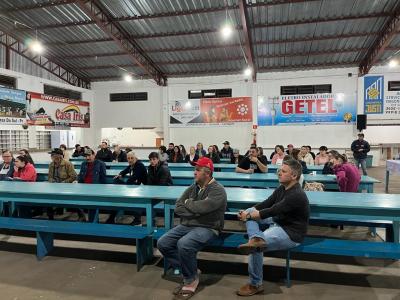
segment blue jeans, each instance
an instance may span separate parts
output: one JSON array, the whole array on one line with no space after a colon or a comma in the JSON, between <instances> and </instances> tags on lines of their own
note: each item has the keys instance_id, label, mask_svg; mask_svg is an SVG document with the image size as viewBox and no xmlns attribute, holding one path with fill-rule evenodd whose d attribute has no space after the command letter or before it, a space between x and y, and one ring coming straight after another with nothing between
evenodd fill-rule
<instances>
[{"instance_id":1,"label":"blue jeans","mask_svg":"<svg viewBox=\"0 0 400 300\"><path fill-rule=\"evenodd\" d=\"M367 175L366 158L357 158L359 159L355 159L356 165L359 170L360 164L362 169L363 175Z\"/></svg>"},{"instance_id":2,"label":"blue jeans","mask_svg":"<svg viewBox=\"0 0 400 300\"><path fill-rule=\"evenodd\" d=\"M263 220L255 221L251 220L246 222L247 232L250 239L256 237L263 239L266 243L266 247L265 251L271 251L284 250L296 247L300 244L292 241L289 237L283 228L278 225L279 224L274 223L272 218L262 219ZM249 283L254 286L258 286L262 285L263 279L263 252L256 252L249 255L248 269L249 275ZM270 227L267 230L263 231L260 229L260 225L266 225ZM254 208L250 208L245 211L249 212L255 209Z\"/></svg>"},{"instance_id":3,"label":"blue jeans","mask_svg":"<svg viewBox=\"0 0 400 300\"><path fill-rule=\"evenodd\" d=\"M197 253L211 240L217 236L215 232L209 228L197 227L190 227L182 225L178 225L165 234L158 240L157 247L164 257L169 267L176 269L180 269L182 273L184 281L184 284L189 284L198 278L197 269Z\"/></svg>"}]
</instances>

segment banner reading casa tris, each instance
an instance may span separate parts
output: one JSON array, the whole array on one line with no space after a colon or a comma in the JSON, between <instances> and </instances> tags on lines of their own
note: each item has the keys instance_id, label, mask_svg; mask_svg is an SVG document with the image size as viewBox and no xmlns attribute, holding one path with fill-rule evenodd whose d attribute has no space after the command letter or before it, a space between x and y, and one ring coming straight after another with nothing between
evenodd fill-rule
<instances>
[{"instance_id":1,"label":"banner reading casa tris","mask_svg":"<svg viewBox=\"0 0 400 300\"><path fill-rule=\"evenodd\" d=\"M192 126L223 125L232 125L238 122L252 122L252 101L251 97L232 97L230 98L212 98L184 100L184 101L179 100L170 102L169 109L171 127Z\"/></svg>"},{"instance_id":2,"label":"banner reading casa tris","mask_svg":"<svg viewBox=\"0 0 400 300\"><path fill-rule=\"evenodd\" d=\"M342 93L336 94L320 94L298 95L293 95L281 96L275 100L273 99L267 100L259 99L258 104L258 126L295 124L319 124L323 123L338 124L349 124L355 122L356 112L356 103L357 99L356 94L347 95Z\"/></svg>"},{"instance_id":3,"label":"banner reading casa tris","mask_svg":"<svg viewBox=\"0 0 400 300\"><path fill-rule=\"evenodd\" d=\"M27 92L27 125L46 126L60 128L77 127L90 128L90 103L85 101L76 100L31 92Z\"/></svg>"}]
</instances>

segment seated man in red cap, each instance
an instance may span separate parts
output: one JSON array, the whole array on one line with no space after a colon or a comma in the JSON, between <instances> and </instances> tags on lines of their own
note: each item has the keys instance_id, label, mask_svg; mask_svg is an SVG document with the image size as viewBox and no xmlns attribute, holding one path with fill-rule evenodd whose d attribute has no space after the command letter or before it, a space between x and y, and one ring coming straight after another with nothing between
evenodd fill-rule
<instances>
[{"instance_id":1,"label":"seated man in red cap","mask_svg":"<svg viewBox=\"0 0 400 300\"><path fill-rule=\"evenodd\" d=\"M208 242L216 237L222 231L224 224L224 215L227 203L227 196L224 187L215 180L212 176L214 168L212 161L208 158L202 157L194 164L196 165L194 175L195 182L185 190L182 196L177 200L176 205L175 212L181 219L181 224L170 230L158 240L157 246L169 267L180 270L183 276L183 284L174 290L175 299L188 299L194 295L199 283L199 275L200 271L197 268L197 254Z\"/></svg>"}]
</instances>

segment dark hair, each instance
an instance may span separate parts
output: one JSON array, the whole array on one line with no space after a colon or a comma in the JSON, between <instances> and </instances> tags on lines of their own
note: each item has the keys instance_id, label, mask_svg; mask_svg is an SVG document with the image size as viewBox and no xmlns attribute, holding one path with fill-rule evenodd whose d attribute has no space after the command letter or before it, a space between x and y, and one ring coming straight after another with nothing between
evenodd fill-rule
<instances>
[{"instance_id":1,"label":"dark hair","mask_svg":"<svg viewBox=\"0 0 400 300\"><path fill-rule=\"evenodd\" d=\"M328 148L325 146L321 146L319 149L319 151L328 151Z\"/></svg>"},{"instance_id":2,"label":"dark hair","mask_svg":"<svg viewBox=\"0 0 400 300\"><path fill-rule=\"evenodd\" d=\"M65 144L61 144L59 148L62 149L67 150L67 148Z\"/></svg>"},{"instance_id":3,"label":"dark hair","mask_svg":"<svg viewBox=\"0 0 400 300\"><path fill-rule=\"evenodd\" d=\"M257 151L258 150L260 156L263 155L263 148L261 147L257 147Z\"/></svg>"},{"instance_id":4,"label":"dark hair","mask_svg":"<svg viewBox=\"0 0 400 300\"><path fill-rule=\"evenodd\" d=\"M174 146L174 145L175 144L171 142L171 143L168 144Z\"/></svg>"},{"instance_id":5,"label":"dark hair","mask_svg":"<svg viewBox=\"0 0 400 300\"><path fill-rule=\"evenodd\" d=\"M33 160L28 150L26 149L21 149L20 151L21 151L25 152L25 155L23 156L27 157L29 164L30 162L33 166L34 164Z\"/></svg>"},{"instance_id":6,"label":"dark hair","mask_svg":"<svg viewBox=\"0 0 400 300\"><path fill-rule=\"evenodd\" d=\"M292 158L288 158L290 159L283 160L283 164L289 166L292 171L292 172L296 174L296 180L299 180L302 174L302 167L301 163L297 160Z\"/></svg>"},{"instance_id":7,"label":"dark hair","mask_svg":"<svg viewBox=\"0 0 400 300\"><path fill-rule=\"evenodd\" d=\"M310 152L312 150L311 146L307 145L308 146L304 146L307 147L309 150Z\"/></svg>"},{"instance_id":8,"label":"dark hair","mask_svg":"<svg viewBox=\"0 0 400 300\"><path fill-rule=\"evenodd\" d=\"M298 156L300 152L300 150L296 148L292 150L291 156L284 156L289 158L287 159L291 158L297 160L298 160ZM285 158L284 159L285 161Z\"/></svg>"},{"instance_id":9,"label":"dark hair","mask_svg":"<svg viewBox=\"0 0 400 300\"><path fill-rule=\"evenodd\" d=\"M161 150L162 153L166 153L167 150L165 146L161 146L160 145L159 150Z\"/></svg>"},{"instance_id":10,"label":"dark hair","mask_svg":"<svg viewBox=\"0 0 400 300\"><path fill-rule=\"evenodd\" d=\"M125 152L127 153L132 151L132 149L130 148L125 148Z\"/></svg>"},{"instance_id":11,"label":"dark hair","mask_svg":"<svg viewBox=\"0 0 400 300\"><path fill-rule=\"evenodd\" d=\"M250 150L253 149L255 149L257 152L258 150L257 146L252 146L251 145Z\"/></svg>"},{"instance_id":12,"label":"dark hair","mask_svg":"<svg viewBox=\"0 0 400 300\"><path fill-rule=\"evenodd\" d=\"M182 155L186 155L186 153L187 153L185 148L184 145L180 144L179 147L182 148L181 151Z\"/></svg>"},{"instance_id":13,"label":"dark hair","mask_svg":"<svg viewBox=\"0 0 400 300\"><path fill-rule=\"evenodd\" d=\"M16 159L18 159L20 161L25 163L25 164L29 163L29 161L28 157L21 155L17 156Z\"/></svg>"},{"instance_id":14,"label":"dark hair","mask_svg":"<svg viewBox=\"0 0 400 300\"><path fill-rule=\"evenodd\" d=\"M174 152L175 154L175 149L178 149L177 153L180 154L181 150L180 150L179 146L175 145L177 146L174 146Z\"/></svg>"},{"instance_id":15,"label":"dark hair","mask_svg":"<svg viewBox=\"0 0 400 300\"><path fill-rule=\"evenodd\" d=\"M159 160L159 154L156 152L151 152L148 157L150 159L154 158L158 158ZM164 147L164 148L166 147L162 146L159 148Z\"/></svg>"},{"instance_id":16,"label":"dark hair","mask_svg":"<svg viewBox=\"0 0 400 300\"><path fill-rule=\"evenodd\" d=\"M80 144L76 144L75 147L75 148L80 147Z\"/></svg>"},{"instance_id":17,"label":"dark hair","mask_svg":"<svg viewBox=\"0 0 400 300\"><path fill-rule=\"evenodd\" d=\"M284 148L283 145L277 145L276 144L275 149L278 148L279 148L283 151L281 152L284 152Z\"/></svg>"},{"instance_id":18,"label":"dark hair","mask_svg":"<svg viewBox=\"0 0 400 300\"><path fill-rule=\"evenodd\" d=\"M334 150L332 151L331 149L330 154L331 154L333 158L342 160L344 164L345 163L348 161L347 156L346 154L341 154Z\"/></svg>"}]
</instances>

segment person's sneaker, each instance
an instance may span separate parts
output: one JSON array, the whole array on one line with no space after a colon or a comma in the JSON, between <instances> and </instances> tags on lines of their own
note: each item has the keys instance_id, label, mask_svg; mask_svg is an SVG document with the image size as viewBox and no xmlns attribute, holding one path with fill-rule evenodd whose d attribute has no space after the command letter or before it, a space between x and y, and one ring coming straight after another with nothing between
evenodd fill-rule
<instances>
[{"instance_id":1,"label":"person's sneaker","mask_svg":"<svg viewBox=\"0 0 400 300\"><path fill-rule=\"evenodd\" d=\"M238 246L238 248L239 252L243 254L250 254L258 251L262 251L266 248L267 244L266 243L263 239L256 237L251 239L246 243Z\"/></svg>"},{"instance_id":2,"label":"person's sneaker","mask_svg":"<svg viewBox=\"0 0 400 300\"><path fill-rule=\"evenodd\" d=\"M263 290L263 285L258 286L254 286L250 284L247 284L243 286L235 293L240 296L251 296L256 294L263 293L264 289Z\"/></svg>"}]
</instances>

